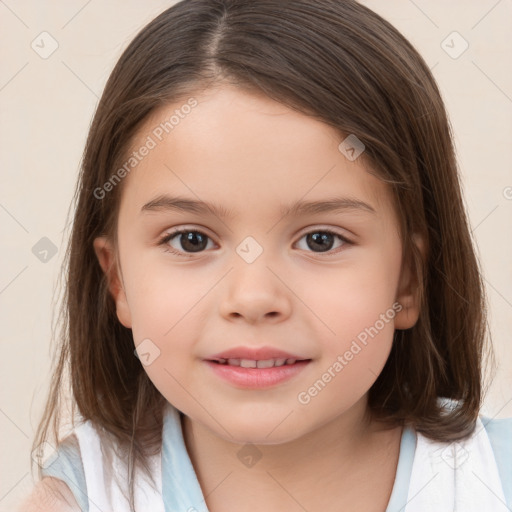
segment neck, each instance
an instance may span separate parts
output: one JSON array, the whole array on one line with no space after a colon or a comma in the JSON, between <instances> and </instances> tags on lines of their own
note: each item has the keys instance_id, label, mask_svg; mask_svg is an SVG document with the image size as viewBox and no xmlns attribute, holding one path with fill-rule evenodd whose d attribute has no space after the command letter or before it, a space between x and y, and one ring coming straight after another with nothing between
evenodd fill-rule
<instances>
[{"instance_id":1,"label":"neck","mask_svg":"<svg viewBox=\"0 0 512 512\"><path fill-rule=\"evenodd\" d=\"M361 493L365 484L371 487L369 475L376 470L376 478L384 465L391 464L395 471L387 477L384 503L389 499L396 470L401 429L387 429L367 418L367 403L365 397L346 412L305 435L281 444L237 444L220 437L203 425L184 415L182 423L185 442L210 512L218 510L277 510L281 509L296 510L289 506L295 499L297 510L321 510L320 503L324 500L323 510L340 510L337 498L343 497L345 502L354 494L354 504L358 499L355 493Z\"/></svg>"}]
</instances>

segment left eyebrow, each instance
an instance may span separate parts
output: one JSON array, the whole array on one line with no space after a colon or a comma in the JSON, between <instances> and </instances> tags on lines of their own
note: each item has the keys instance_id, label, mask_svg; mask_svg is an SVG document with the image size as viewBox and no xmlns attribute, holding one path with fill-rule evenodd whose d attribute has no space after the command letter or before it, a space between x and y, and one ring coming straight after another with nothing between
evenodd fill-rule
<instances>
[{"instance_id":1,"label":"left eyebrow","mask_svg":"<svg viewBox=\"0 0 512 512\"><path fill-rule=\"evenodd\" d=\"M197 214L212 214L218 217L231 219L235 217L235 213L231 210L225 208L221 205L179 196L174 197L166 195L161 195L146 203L141 209L141 213L153 211L168 211L172 210ZM291 205L286 207L281 207L280 212L282 217L305 215L309 214L312 215L329 212L337 212L353 210L358 211L365 211L374 214L378 212L369 204L356 198L346 197L335 197L320 201L297 201Z\"/></svg>"},{"instance_id":2,"label":"left eyebrow","mask_svg":"<svg viewBox=\"0 0 512 512\"><path fill-rule=\"evenodd\" d=\"M356 198L346 197L335 197L320 201L312 201L308 202L299 200L288 207L280 209L282 217L304 215L310 214L311 215L329 212L337 212L354 210L356 211L360 210L375 214L378 212L369 204Z\"/></svg>"}]
</instances>

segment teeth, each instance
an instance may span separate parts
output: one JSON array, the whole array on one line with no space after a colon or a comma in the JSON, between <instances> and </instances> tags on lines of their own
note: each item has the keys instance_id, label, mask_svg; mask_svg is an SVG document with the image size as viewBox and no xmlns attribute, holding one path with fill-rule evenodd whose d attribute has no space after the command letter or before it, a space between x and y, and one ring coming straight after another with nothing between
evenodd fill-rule
<instances>
[{"instance_id":1,"label":"teeth","mask_svg":"<svg viewBox=\"0 0 512 512\"><path fill-rule=\"evenodd\" d=\"M283 358L275 358L277 359L261 360L237 359L219 359L217 362L220 364L226 364L233 366L238 366L246 368L268 368L276 366L277 367L282 366L286 364L290 365L295 363L296 359L291 358L287 359Z\"/></svg>"},{"instance_id":2,"label":"teeth","mask_svg":"<svg viewBox=\"0 0 512 512\"><path fill-rule=\"evenodd\" d=\"M269 368L274 366L275 365L275 361L272 359L268 360L261 360L257 361L257 367L260 368Z\"/></svg>"}]
</instances>

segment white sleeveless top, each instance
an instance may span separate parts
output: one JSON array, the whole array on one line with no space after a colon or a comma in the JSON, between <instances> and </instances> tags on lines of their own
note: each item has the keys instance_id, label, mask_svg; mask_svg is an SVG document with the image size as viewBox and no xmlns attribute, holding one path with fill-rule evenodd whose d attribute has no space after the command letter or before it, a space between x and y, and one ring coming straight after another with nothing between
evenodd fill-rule
<instances>
[{"instance_id":1,"label":"white sleeveless top","mask_svg":"<svg viewBox=\"0 0 512 512\"><path fill-rule=\"evenodd\" d=\"M406 512L511 512L506 503L504 492L496 461L487 432L479 417L473 435L466 440L453 443L441 443L433 441L418 433L416 450L413 462Z\"/></svg>"},{"instance_id":2,"label":"white sleeveless top","mask_svg":"<svg viewBox=\"0 0 512 512\"><path fill-rule=\"evenodd\" d=\"M451 443L435 442L418 433L407 500L402 512L511 512L507 506L498 468L486 430L479 417L473 436L463 441ZM135 491L135 511L140 512L208 512L198 481L187 454L183 440L179 411L169 404L165 414L165 421L173 427L166 431L170 438L163 441L173 444L175 459L187 458L187 465L178 465L177 460L164 461L164 479L178 479L177 485L173 485L173 496L164 504L162 494L162 454L154 456L149 460L156 486L155 491L144 474L139 474ZM129 505L122 492L123 487L128 497L126 479L115 478L116 475L126 475L126 465L114 453L107 453L98 432L89 421L75 428L80 448L85 476L90 512L130 512Z\"/></svg>"},{"instance_id":3,"label":"white sleeveless top","mask_svg":"<svg viewBox=\"0 0 512 512\"><path fill-rule=\"evenodd\" d=\"M91 422L87 421L74 430L78 440L85 476L89 508L89 512L130 512L128 497L129 493L127 482L127 463L120 460L118 456L111 450L107 454L105 443L101 443L101 436ZM134 493L135 511L165 512L162 496L162 485L161 456L151 456L148 462L151 468L156 490L154 490L146 474L141 472L135 480Z\"/></svg>"}]
</instances>

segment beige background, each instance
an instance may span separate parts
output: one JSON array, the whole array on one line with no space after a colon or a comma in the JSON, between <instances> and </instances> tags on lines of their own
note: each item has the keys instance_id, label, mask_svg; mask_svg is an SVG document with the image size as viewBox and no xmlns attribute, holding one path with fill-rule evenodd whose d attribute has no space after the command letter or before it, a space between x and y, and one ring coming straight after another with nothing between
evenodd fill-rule
<instances>
[{"instance_id":1,"label":"beige background","mask_svg":"<svg viewBox=\"0 0 512 512\"><path fill-rule=\"evenodd\" d=\"M1 161L0 214L2 262L0 269L1 368L0 395L0 510L9 512L32 485L29 466L30 446L48 384L53 300L64 249L64 227L88 127L110 70L126 45L145 24L174 2L168 1L75 0L71 1L0 0L1 65L0 72L0 136L2 143ZM484 269L490 303L490 321L499 369L485 402L484 413L497 417L512 417L512 168L512 35L512 0L432 1L420 0L362 1L396 26L419 49L438 81L451 118L471 223ZM57 254L48 253L44 263L31 250L45 236L56 248ZM45 59L31 47L32 42L39 52L50 51L53 37L59 48ZM463 47L465 39L470 46L457 58L453 58Z\"/></svg>"}]
</instances>

